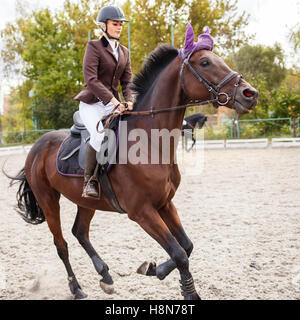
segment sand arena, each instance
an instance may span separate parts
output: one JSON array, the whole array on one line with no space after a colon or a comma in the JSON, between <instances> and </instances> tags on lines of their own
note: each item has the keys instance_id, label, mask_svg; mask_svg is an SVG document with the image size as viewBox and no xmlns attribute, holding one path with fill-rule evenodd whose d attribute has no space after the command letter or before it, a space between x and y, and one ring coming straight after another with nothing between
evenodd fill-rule
<instances>
[{"instance_id":1,"label":"sand arena","mask_svg":"<svg viewBox=\"0 0 300 320\"><path fill-rule=\"evenodd\" d=\"M300 298L300 149L275 149L270 148L259 150L205 150L203 171L197 170L194 176L188 175L183 167L182 182L174 200L186 231L194 244L194 251L190 259L190 269L194 277L196 289L203 300L256 299L295 300ZM177 269L163 281L138 275L135 270L146 260L162 263L168 258L164 250L136 224L123 215L106 212L97 212L91 224L90 236L92 244L109 267L114 281L115 292L112 296L105 294L99 287L99 278L90 259L71 233L76 213L76 206L64 198L61 198L61 218L64 237L68 244L71 264L79 282L89 299L182 299L179 287L179 275ZM0 179L1 190L0 197L1 208L0 221L0 299L73 299L68 287L65 267L57 255L52 236L46 223L36 226L26 224L15 211L17 185L8 189L9 181L1 172ZM5 171L13 176L24 166L26 154L0 157L1 168L6 160ZM185 155L187 161L189 156Z\"/></svg>"}]
</instances>

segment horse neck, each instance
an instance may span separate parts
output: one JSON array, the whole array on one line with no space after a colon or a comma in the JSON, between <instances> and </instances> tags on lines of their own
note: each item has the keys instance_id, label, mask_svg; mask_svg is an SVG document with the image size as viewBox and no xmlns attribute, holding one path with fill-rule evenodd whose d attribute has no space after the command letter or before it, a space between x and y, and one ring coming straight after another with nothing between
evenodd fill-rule
<instances>
[{"instance_id":1,"label":"horse neck","mask_svg":"<svg viewBox=\"0 0 300 320\"><path fill-rule=\"evenodd\" d=\"M184 105L187 101L182 92L180 77L180 72L181 62L179 58L175 58L162 72L144 97L140 110L157 110L170 108L181 105ZM181 129L185 111L185 108L180 110L169 110L171 111L155 114L153 117L149 116L145 122L147 128L149 124L153 128L173 130L174 129Z\"/></svg>"}]
</instances>

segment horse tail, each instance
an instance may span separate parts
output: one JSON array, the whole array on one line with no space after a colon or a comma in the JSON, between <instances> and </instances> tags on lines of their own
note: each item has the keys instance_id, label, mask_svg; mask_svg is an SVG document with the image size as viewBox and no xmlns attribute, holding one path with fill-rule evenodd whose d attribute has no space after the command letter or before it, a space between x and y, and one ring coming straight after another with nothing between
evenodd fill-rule
<instances>
[{"instance_id":1,"label":"horse tail","mask_svg":"<svg viewBox=\"0 0 300 320\"><path fill-rule=\"evenodd\" d=\"M9 176L2 170L5 175L12 180L10 183L10 187L18 181L20 185L16 195L17 201L17 211L26 222L35 225L41 224L45 221L45 217L43 212L39 205L29 184L26 178L25 171L25 167L14 177Z\"/></svg>"}]
</instances>

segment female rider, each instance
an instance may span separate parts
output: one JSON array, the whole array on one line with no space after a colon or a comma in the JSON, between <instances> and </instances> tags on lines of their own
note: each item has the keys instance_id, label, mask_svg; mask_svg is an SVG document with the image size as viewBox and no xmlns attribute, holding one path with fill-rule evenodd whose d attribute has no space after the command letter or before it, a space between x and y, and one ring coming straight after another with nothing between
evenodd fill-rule
<instances>
[{"instance_id":1,"label":"female rider","mask_svg":"<svg viewBox=\"0 0 300 320\"><path fill-rule=\"evenodd\" d=\"M104 137L104 133L99 133L96 129L97 124L102 117L110 113L113 109L117 107L119 112L123 112L125 108L121 101L117 88L120 82L123 95L129 110L133 110L133 100L132 93L129 87L132 77L129 53L128 49L118 42L121 34L123 21L127 21L121 9L115 6L107 6L100 9L97 19L97 25L99 25L103 36L98 40L90 41L87 45L83 63L83 72L86 85L83 89L74 99L80 101L79 108L80 116L90 134L90 141L87 147L84 174L84 183L82 197L99 199L99 189L98 184L94 176L94 172L97 162L95 153L100 151L101 144ZM100 120L99 131L103 129L101 121Z\"/></svg>"}]
</instances>

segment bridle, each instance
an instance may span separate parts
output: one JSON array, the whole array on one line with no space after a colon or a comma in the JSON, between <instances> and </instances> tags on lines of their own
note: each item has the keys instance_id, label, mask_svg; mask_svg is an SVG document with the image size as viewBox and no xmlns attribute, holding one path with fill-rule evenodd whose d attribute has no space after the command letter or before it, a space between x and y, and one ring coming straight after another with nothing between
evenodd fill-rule
<instances>
[{"instance_id":1,"label":"bridle","mask_svg":"<svg viewBox=\"0 0 300 320\"><path fill-rule=\"evenodd\" d=\"M188 99L192 102L186 89L184 78L184 71L186 66L196 78L207 88L211 95L213 101L215 102L212 104L219 106L226 106L231 100L233 104L236 97L238 87L240 83L242 76L237 72L233 71L228 74L224 79L220 81L220 83L216 85L209 81L204 77L193 67L189 61L190 55L188 58L184 58L181 68L180 73L181 85L184 92ZM236 82L235 82L232 94L230 95L224 92L220 92L221 89L234 78L236 78ZM219 100L223 97L225 97L225 101Z\"/></svg>"},{"instance_id":2,"label":"bridle","mask_svg":"<svg viewBox=\"0 0 300 320\"><path fill-rule=\"evenodd\" d=\"M121 114L125 115L142 116L146 116L151 115L152 117L156 114L189 108L190 107L212 104L216 107L220 106L226 106L231 100L234 104L236 96L238 87L239 87L242 76L237 72L232 71L222 80L216 85L211 82L207 80L199 73L195 69L191 64L189 60L193 53L189 53L188 57L182 53L183 61L180 72L181 86L186 96L190 102L183 105L177 106L171 106L167 108L156 110L154 110L152 106L151 109L147 111L128 111L128 109ZM201 101L190 99L189 95L186 89L184 78L184 70L186 66L196 78L207 88L211 95L211 100ZM105 130L109 124L114 118L119 116L120 114L115 112L117 108L117 106L109 115L105 116L99 121L106 120L106 124L104 128ZM232 94L230 95L224 92L220 92L221 89L234 78L236 78ZM225 96L226 101L222 102L220 99ZM98 128L99 122L97 126L97 132Z\"/></svg>"}]
</instances>

